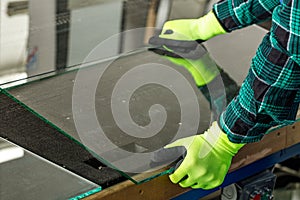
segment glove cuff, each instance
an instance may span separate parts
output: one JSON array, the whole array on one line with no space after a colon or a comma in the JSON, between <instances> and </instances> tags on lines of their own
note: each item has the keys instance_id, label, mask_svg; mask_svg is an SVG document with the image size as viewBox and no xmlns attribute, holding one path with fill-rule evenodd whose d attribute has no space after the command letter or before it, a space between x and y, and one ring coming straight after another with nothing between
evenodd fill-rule
<instances>
[{"instance_id":1,"label":"glove cuff","mask_svg":"<svg viewBox=\"0 0 300 200\"><path fill-rule=\"evenodd\" d=\"M218 138L216 145L220 147L220 149L224 150L231 154L233 156L246 144L242 143L234 143L229 140L226 134L220 128L217 122L213 122L211 128L210 127L210 131L212 131L211 135L212 134L216 134ZM218 149L217 147L216 149Z\"/></svg>"},{"instance_id":2,"label":"glove cuff","mask_svg":"<svg viewBox=\"0 0 300 200\"><path fill-rule=\"evenodd\" d=\"M197 34L196 38L198 38L202 40L207 40L213 37L221 34L225 34L226 32L221 25L215 15L213 11L210 11L209 13L195 21L196 23L192 25L191 29L194 34Z\"/></svg>"}]
</instances>

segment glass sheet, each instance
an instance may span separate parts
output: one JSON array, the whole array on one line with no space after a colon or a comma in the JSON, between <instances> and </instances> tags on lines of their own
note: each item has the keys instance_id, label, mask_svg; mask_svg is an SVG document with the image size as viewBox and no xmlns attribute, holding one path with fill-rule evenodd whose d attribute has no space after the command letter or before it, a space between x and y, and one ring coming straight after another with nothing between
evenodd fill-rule
<instances>
[{"instance_id":1,"label":"glass sheet","mask_svg":"<svg viewBox=\"0 0 300 200\"><path fill-rule=\"evenodd\" d=\"M66 170L18 146L13 144L2 138L0 138L0 175L1 179L0 186L0 195L2 200L21 199L65 199L75 197L75 196L94 193L101 190L101 187Z\"/></svg>"},{"instance_id":2,"label":"glass sheet","mask_svg":"<svg viewBox=\"0 0 300 200\"><path fill-rule=\"evenodd\" d=\"M207 89L197 87L193 78L185 68L173 62L144 48L117 56L110 59L94 59L106 51L100 44L86 59L83 65L76 69L50 77L38 79L19 86L8 88L8 92L43 118L52 123L64 134L69 135L92 152L95 157L105 164L117 170L136 183L140 183L161 174L167 173L171 170L167 167L184 153L180 148L166 152L161 148L176 139L203 132L215 118L220 110L210 107L209 102L216 102L220 96L223 107L235 94L242 80L239 73L247 74L247 67L238 72L234 67L224 67L218 66L205 50L199 61L205 64L206 69L211 68L218 71L219 75L207 85ZM219 43L206 43L207 48L214 50ZM224 99L223 95L229 97ZM228 59L232 64L232 59Z\"/></svg>"},{"instance_id":3,"label":"glass sheet","mask_svg":"<svg viewBox=\"0 0 300 200\"><path fill-rule=\"evenodd\" d=\"M81 0L48 0L44 1L34 0L13 2L6 0L0 2L1 9L0 22L0 88L6 88L27 83L18 88L13 88L9 90L15 98L32 108L37 113L53 123L66 134L70 135L82 143L75 128L72 110L72 90L76 72L64 73L81 67L82 63L92 65L89 62L96 62L114 57L127 52L141 48L147 43L149 36L153 35L153 30L140 27L154 27L161 28L166 19L181 18L195 18L201 16L205 7L204 3L188 0L183 3L179 1L170 2L170 0L158 1L147 0L143 1L137 0L95 0L91 1ZM132 151L144 151L144 146L125 139L119 144ZM140 120L138 115L133 115L133 120L144 126L150 121L145 109ZM100 54L93 54L94 58L88 55L99 45L106 50ZM148 87L149 94L157 95L159 90ZM178 12L178 8L184 5L190 12ZM41 83L40 91L34 92L33 88ZM44 94L54 94L48 100ZM139 105L138 109L134 109L137 114L143 105ZM179 124L178 118L173 128ZM125 32L124 31L141 29L137 31ZM152 55L149 59L158 59ZM109 120L107 127L112 126ZM106 103L110 101L104 97ZM51 79L40 80L47 77ZM159 141L151 141L156 144ZM96 65L101 68L101 64ZM140 98L141 94L135 98ZM112 127L110 131L115 131ZM88 62L85 58L89 57Z\"/></svg>"},{"instance_id":4,"label":"glass sheet","mask_svg":"<svg viewBox=\"0 0 300 200\"><path fill-rule=\"evenodd\" d=\"M136 174L162 168L166 164L153 163L151 159L155 155L155 151L161 148L172 140L179 137L172 133L177 133L179 128L183 138L187 134L200 132L207 128L210 121L210 112L208 102L195 85L189 73L182 68L174 65L164 58L152 52L144 51L123 56L111 61L97 63L78 70L71 71L49 78L38 80L19 86L7 89L8 92L39 115L55 125L65 134L69 135L92 151L96 157L107 165L120 171L129 178L137 182L144 181L145 176L135 176ZM163 65L170 66L167 70L176 69L172 72L184 81L185 85L181 86L179 80L173 79L161 86L157 83L146 82L134 89L129 85L122 85L115 87L122 76L136 67L142 66L151 71L155 67ZM133 74L130 84L136 84L135 81L141 81L148 77L153 78L149 73L141 73ZM174 92L183 91L184 87L188 88L194 97L186 98L189 94L174 94ZM199 119L197 109L193 107L195 103L203 113L200 120L193 120L194 115ZM184 116L187 123L182 124L181 105L186 109ZM120 105L130 110L129 119L125 111L118 112ZM109 66L105 71L101 79L99 81L99 73L104 70L110 62ZM170 91L167 87L177 87L175 91ZM94 83L96 84L95 94L91 87ZM167 81L166 74L159 78ZM176 95L180 95L181 101L176 99ZM148 175L157 175L157 171ZM119 88L120 92L113 92ZM84 115L88 118L80 118ZM95 100L94 104L89 101ZM166 113L167 118L163 119ZM159 72L154 69L154 73ZM94 109L96 113L91 113ZM150 63L150 67L146 65ZM158 104L164 108L160 108Z\"/></svg>"},{"instance_id":5,"label":"glass sheet","mask_svg":"<svg viewBox=\"0 0 300 200\"><path fill-rule=\"evenodd\" d=\"M216 85L210 83L207 88L197 88L193 79L185 68L147 50L147 40L156 30L152 28L139 28L143 27L160 27L166 19L179 18L194 18L202 15L205 5L192 0L171 2L165 0L154 6L150 1L129 0L129 1L113 0L83 1L79 0L69 1L49 1L30 0L28 6L29 26L26 62L14 66L22 66L27 76L20 81L16 78L11 78L2 85L16 100L21 102L42 118L57 127L62 133L70 136L93 153L103 163L119 171L134 182L139 183L169 171L165 167L181 156L182 148L167 152L160 149L174 139L203 132L222 108L212 108L209 103L224 95L231 98L246 75L250 61L265 31L256 27L212 39L205 44L213 60L206 56L200 62L211 65L220 72L221 79L215 80ZM190 12L179 12L184 5ZM1 42L1 46L7 47L14 44ZM220 69L214 64L214 60L218 63ZM226 105L227 99L221 105ZM52 2L58 2L57 6ZM209 78L209 74L203 78Z\"/></svg>"}]
</instances>

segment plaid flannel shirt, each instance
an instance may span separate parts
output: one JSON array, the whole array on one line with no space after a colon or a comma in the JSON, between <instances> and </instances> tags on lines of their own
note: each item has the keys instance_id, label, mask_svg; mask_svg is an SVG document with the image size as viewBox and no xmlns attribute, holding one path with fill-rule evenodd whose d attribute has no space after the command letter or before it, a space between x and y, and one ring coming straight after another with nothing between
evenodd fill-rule
<instances>
[{"instance_id":1,"label":"plaid flannel shirt","mask_svg":"<svg viewBox=\"0 0 300 200\"><path fill-rule=\"evenodd\" d=\"M238 29L263 21L267 19L272 19L272 26L270 32L266 34L263 40L257 50L256 54L252 60L248 75L242 85L238 95L232 100L226 109L220 116L219 121L219 125L228 136L231 141L238 143L248 143L258 141L263 137L269 128L281 124L289 124L294 122L300 100L300 53L300 0L283 0L282 2L278 0L222 0L214 5L213 10L224 29L229 32Z\"/></svg>"}]
</instances>

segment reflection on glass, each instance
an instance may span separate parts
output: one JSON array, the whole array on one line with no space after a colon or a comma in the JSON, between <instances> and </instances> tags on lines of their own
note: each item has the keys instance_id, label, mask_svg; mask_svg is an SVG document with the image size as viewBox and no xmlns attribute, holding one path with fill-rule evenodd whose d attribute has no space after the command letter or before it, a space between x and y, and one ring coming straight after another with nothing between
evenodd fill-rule
<instances>
[{"instance_id":1,"label":"reflection on glass","mask_svg":"<svg viewBox=\"0 0 300 200\"><path fill-rule=\"evenodd\" d=\"M90 1L76 0L72 1L64 0L57 1L51 0L43 1L33 0L13 2L6 0L1 2L2 11L0 16L1 27L0 48L5 50L5 54L1 54L0 65L0 84L2 88L6 88L26 83L31 83L18 88L11 88L10 92L14 93L15 97L34 109L38 113L51 121L63 131L80 141L73 121L71 97L73 85L68 83L76 78L68 77L77 74L73 72L61 75L61 82L52 82L60 74L66 71L78 68L81 64L85 63L85 59L96 46L109 38L110 42L104 47L105 52L94 57L88 61L98 61L116 56L122 53L141 48L147 44L148 38L153 34L153 30L144 29L133 34L124 33L111 38L115 34L128 30L143 27L160 27L167 19L172 8L169 0L162 1L150 0L143 1L131 0L127 1L119 0L108 1L104 0ZM62 91L63 95L48 102L41 99L47 87L55 89L56 92ZM120 145L126 149L131 149L141 152L149 148L133 141L124 141ZM49 83L40 80L36 83L51 84L47 86L41 86L40 91L28 89L34 87L30 81L53 76ZM177 16L172 12L171 17ZM62 88L62 84L69 85ZM45 112L41 111L48 106ZM59 108L60 103L65 104ZM18 90L22 88L22 93ZM48 90L48 94L53 93ZM200 3L197 7L201 7Z\"/></svg>"},{"instance_id":2,"label":"reflection on glass","mask_svg":"<svg viewBox=\"0 0 300 200\"><path fill-rule=\"evenodd\" d=\"M1 19L22 21L8 23L23 23L15 33L23 33L16 44L8 39L0 42L1 48L22 49L18 61L8 56L0 60L0 86L8 91L15 99L20 101L43 119L58 127L61 132L73 138L92 152L95 157L105 164L119 171L134 182L139 183L165 173L169 173L172 169L164 170L171 162L181 158L184 153L183 149L163 150L162 147L177 138L192 135L206 130L211 120L215 119L225 106L238 90L238 85L235 80L240 84L242 77L240 71L247 71L246 67L239 71L230 58L225 59L230 67L223 70L215 65L211 59L207 59L218 73L210 83L197 87L192 77L186 69L169 61L163 57L148 51L148 38L154 33L155 29L139 27L161 27L170 13L170 18L199 17L203 11L204 5L192 0L183 2L175 1L171 5L169 0L159 1L118 0L108 1L104 0L88 1L79 0L69 1L65 0L53 1L30 0L17 7L6 2L0 5L9 5L9 12L1 12ZM194 11L183 14L177 11L183 6ZM224 46L211 45L218 49L223 56ZM2 70L2 66L17 70L15 72ZM7 65L12 60L14 61L12 65ZM202 60L205 66L210 65ZM15 44L23 45L15 48ZM1 63L6 59L8 63Z\"/></svg>"},{"instance_id":3,"label":"reflection on glass","mask_svg":"<svg viewBox=\"0 0 300 200\"><path fill-rule=\"evenodd\" d=\"M138 51L104 62L96 62L84 66L79 70L70 71L60 75L45 79L41 79L27 84L6 89L9 93L36 112L44 119L49 121L59 128L63 134L67 134L88 148L96 158L108 166L117 170L122 174L136 183L140 183L173 170L166 167L183 155L184 150L178 149L165 150L161 148L173 140L201 132L206 129L211 121L224 105L217 105L215 99L222 98L219 104L223 104L227 101L226 96L231 99L238 89L237 84L225 73L216 66L212 60L204 60L207 67L211 67L220 72L210 84L198 88L189 73L181 66L176 65L164 57L149 51ZM225 83L228 88L223 88ZM212 109L215 114L210 114ZM96 49L94 52L99 53Z\"/></svg>"},{"instance_id":4,"label":"reflection on glass","mask_svg":"<svg viewBox=\"0 0 300 200\"><path fill-rule=\"evenodd\" d=\"M100 191L101 187L74 174L43 159L1 138L0 139L0 175L1 179L0 186L0 195L2 200L15 199L64 199L73 197L82 194Z\"/></svg>"}]
</instances>

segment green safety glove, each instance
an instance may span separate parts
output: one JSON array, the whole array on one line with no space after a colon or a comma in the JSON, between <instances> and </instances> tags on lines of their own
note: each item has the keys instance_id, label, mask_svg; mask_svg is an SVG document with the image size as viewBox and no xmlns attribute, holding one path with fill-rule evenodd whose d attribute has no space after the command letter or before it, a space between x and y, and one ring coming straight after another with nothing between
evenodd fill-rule
<instances>
[{"instance_id":1,"label":"green safety glove","mask_svg":"<svg viewBox=\"0 0 300 200\"><path fill-rule=\"evenodd\" d=\"M207 189L211 189L216 187L222 184L230 166L232 158L245 144L239 144L233 143L229 140L227 136L218 126L217 122L213 122L212 126L203 134L180 139L164 147L167 148L182 146L186 148L186 155L183 161L173 174L169 176L171 181L174 183L178 183L182 187L186 187Z\"/></svg>"},{"instance_id":2,"label":"green safety glove","mask_svg":"<svg viewBox=\"0 0 300 200\"><path fill-rule=\"evenodd\" d=\"M165 22L164 26L159 37L164 39L156 39L155 41L151 40L157 45L162 45L167 50L171 52L177 52L179 48L184 51L193 51L192 46L196 44L195 40L196 41L203 41L220 34L227 33L220 24L214 13L211 11L206 15L197 19L182 19ZM177 65L185 67L189 71L193 77L198 87L205 85L211 81L219 74L216 65L209 56L207 52L205 55L198 59L176 58L170 56L166 57L173 63ZM185 43L185 41L192 41L192 43Z\"/></svg>"},{"instance_id":3,"label":"green safety glove","mask_svg":"<svg viewBox=\"0 0 300 200\"><path fill-rule=\"evenodd\" d=\"M164 24L163 29L159 37L168 39L179 40L186 40L195 41L199 40L204 41L209 39L220 34L222 34L226 33L226 32L220 24L214 13L211 11L206 15L197 19L183 19L168 21Z\"/></svg>"}]
</instances>

